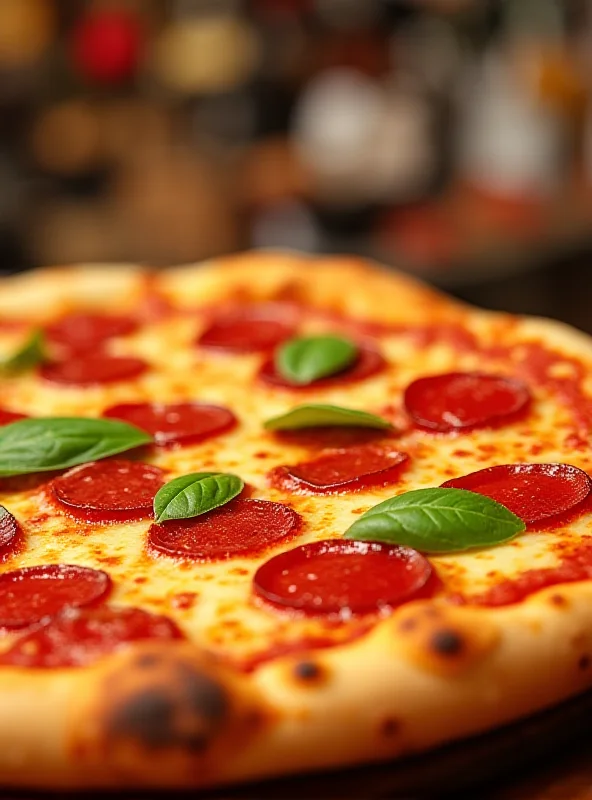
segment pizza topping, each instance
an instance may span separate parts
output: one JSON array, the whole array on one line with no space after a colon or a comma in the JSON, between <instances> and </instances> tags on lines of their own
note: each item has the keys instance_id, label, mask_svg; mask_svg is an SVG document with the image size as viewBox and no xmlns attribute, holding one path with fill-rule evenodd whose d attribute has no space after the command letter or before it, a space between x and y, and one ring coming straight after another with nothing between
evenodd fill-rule
<instances>
[{"instance_id":1,"label":"pizza topping","mask_svg":"<svg viewBox=\"0 0 592 800\"><path fill-rule=\"evenodd\" d=\"M205 473L194 473L173 479L160 489L154 499L154 516L157 523L161 523L167 520L191 518L205 513L221 506L238 496L244 488L244 483L241 478L233 474L204 472Z\"/></svg>"},{"instance_id":2,"label":"pizza topping","mask_svg":"<svg viewBox=\"0 0 592 800\"><path fill-rule=\"evenodd\" d=\"M150 516L155 496L163 483L163 473L159 468L139 462L118 459L91 463L77 467L52 481L50 488L54 499L73 516L89 521L106 522L117 522L134 520Z\"/></svg>"},{"instance_id":3,"label":"pizza topping","mask_svg":"<svg viewBox=\"0 0 592 800\"><path fill-rule=\"evenodd\" d=\"M147 370L148 366L144 360L134 357L119 357L111 356L100 353L88 353L75 356L66 361L52 362L44 365L40 371L41 376L46 380L53 383L83 386L118 382L136 378Z\"/></svg>"},{"instance_id":4,"label":"pizza topping","mask_svg":"<svg viewBox=\"0 0 592 800\"><path fill-rule=\"evenodd\" d=\"M287 379L278 372L273 358L268 359L262 366L259 375L260 379L267 383L277 387L304 390L311 388L327 388L344 383L358 382L374 375L384 369L386 362L382 355L376 350L368 346L362 345L358 348L356 359L346 368L335 374L314 380L311 384L297 383Z\"/></svg>"},{"instance_id":5,"label":"pizza topping","mask_svg":"<svg viewBox=\"0 0 592 800\"><path fill-rule=\"evenodd\" d=\"M43 362L46 358L44 338L42 332L34 330L20 348L0 365L2 372L9 373L16 373L30 369L38 364Z\"/></svg>"},{"instance_id":6,"label":"pizza topping","mask_svg":"<svg viewBox=\"0 0 592 800\"><path fill-rule=\"evenodd\" d=\"M502 505L488 497L469 491L451 488L430 488L410 491L380 503L363 514L344 534L346 538L367 541L377 541L414 547L423 552L456 552L472 548L489 546L508 541L526 528L524 522Z\"/></svg>"},{"instance_id":7,"label":"pizza topping","mask_svg":"<svg viewBox=\"0 0 592 800\"><path fill-rule=\"evenodd\" d=\"M95 604L104 599L111 587L111 579L105 572L78 565L49 564L37 566L28 567L0 574L0 627L17 628L33 624L48 616L54 616L67 607L80 607Z\"/></svg>"},{"instance_id":8,"label":"pizza topping","mask_svg":"<svg viewBox=\"0 0 592 800\"><path fill-rule=\"evenodd\" d=\"M0 505L0 560L4 560L11 555L20 537L20 528L18 523L14 516L5 508Z\"/></svg>"},{"instance_id":9,"label":"pizza topping","mask_svg":"<svg viewBox=\"0 0 592 800\"><path fill-rule=\"evenodd\" d=\"M501 422L507 422L526 408L530 400L530 394L526 385L517 380L495 375L456 372L421 378L410 384L405 391L404 400L405 408L416 425L433 431L444 432L490 425Z\"/></svg>"},{"instance_id":10,"label":"pizza topping","mask_svg":"<svg viewBox=\"0 0 592 800\"><path fill-rule=\"evenodd\" d=\"M301 385L307 385L321 378L327 377L341 372L354 363L358 354L358 348L354 343L341 337L326 335L296 338L292 339L279 347L274 356L274 365L278 374L290 383Z\"/></svg>"},{"instance_id":11,"label":"pizza topping","mask_svg":"<svg viewBox=\"0 0 592 800\"><path fill-rule=\"evenodd\" d=\"M72 313L47 327L45 333L49 342L73 354L87 353L99 349L106 340L116 337L128 335L136 330L137 324L132 318L120 316L111 316L93 313Z\"/></svg>"},{"instance_id":12,"label":"pizza topping","mask_svg":"<svg viewBox=\"0 0 592 800\"><path fill-rule=\"evenodd\" d=\"M197 443L228 431L236 425L236 417L229 409L219 406L200 403L185 402L170 404L148 403L135 403L115 405L104 411L102 416L126 421L151 434L156 445L167 447Z\"/></svg>"},{"instance_id":13,"label":"pizza topping","mask_svg":"<svg viewBox=\"0 0 592 800\"><path fill-rule=\"evenodd\" d=\"M521 602L527 597L543 589L556 585L588 580L592 580L592 546L588 544L580 544L571 552L563 556L558 566L527 570L517 577L504 580L479 595L466 597L454 597L456 601L465 604L484 606L503 606Z\"/></svg>"},{"instance_id":14,"label":"pizza topping","mask_svg":"<svg viewBox=\"0 0 592 800\"><path fill-rule=\"evenodd\" d=\"M26 415L15 412L2 408L0 408L0 426L1 426L26 418Z\"/></svg>"},{"instance_id":15,"label":"pizza topping","mask_svg":"<svg viewBox=\"0 0 592 800\"><path fill-rule=\"evenodd\" d=\"M300 529L301 521L300 516L288 506L273 502L240 498L203 516L187 520L173 521L152 525L149 531L149 544L156 552L176 558L202 561L222 559L262 552L269 547L296 535Z\"/></svg>"},{"instance_id":16,"label":"pizza topping","mask_svg":"<svg viewBox=\"0 0 592 800\"><path fill-rule=\"evenodd\" d=\"M396 481L400 474L402 465L410 458L406 453L380 445L371 444L332 450L311 461L291 466L277 468L270 473L271 484L279 488L293 490L304 490L315 493L327 494L344 491L350 491L371 486L384 485Z\"/></svg>"},{"instance_id":17,"label":"pizza topping","mask_svg":"<svg viewBox=\"0 0 592 800\"><path fill-rule=\"evenodd\" d=\"M102 657L132 642L154 639L181 639L183 635L175 623L166 616L152 614L137 608L100 606L96 608L68 608L56 616L42 621L15 641L7 651L0 656L0 664L21 667L80 667L89 665Z\"/></svg>"},{"instance_id":18,"label":"pizza topping","mask_svg":"<svg viewBox=\"0 0 592 800\"><path fill-rule=\"evenodd\" d=\"M274 605L298 610L308 614L338 614L342 617L385 610L392 608L428 593L432 569L427 559L411 548L364 542L357 542L335 539L309 543L276 555L257 569L253 581L254 592L261 598Z\"/></svg>"},{"instance_id":19,"label":"pizza topping","mask_svg":"<svg viewBox=\"0 0 592 800\"><path fill-rule=\"evenodd\" d=\"M0 476L20 475L44 471L63 469L124 452L151 442L149 435L132 426L120 421L85 418L57 418L30 418L17 421L0 428Z\"/></svg>"},{"instance_id":20,"label":"pizza topping","mask_svg":"<svg viewBox=\"0 0 592 800\"><path fill-rule=\"evenodd\" d=\"M341 427L370 428L382 430L392 430L392 424L385 419L365 411L352 409L326 404L302 404L283 414L267 420L263 426L268 430L295 430L312 428L337 426Z\"/></svg>"},{"instance_id":21,"label":"pizza topping","mask_svg":"<svg viewBox=\"0 0 592 800\"><path fill-rule=\"evenodd\" d=\"M579 468L566 464L544 464L536 463L499 465L474 472L445 482L442 486L468 490L487 496L504 505L526 523L533 523L569 511L587 498L592 488L592 482L587 474Z\"/></svg>"},{"instance_id":22,"label":"pizza topping","mask_svg":"<svg viewBox=\"0 0 592 800\"><path fill-rule=\"evenodd\" d=\"M198 340L198 344L203 347L239 352L252 352L273 350L276 346L293 335L294 325L288 320L279 318L279 308L274 315L272 307L260 309L254 308L226 314L213 321L211 325L202 333Z\"/></svg>"}]
</instances>

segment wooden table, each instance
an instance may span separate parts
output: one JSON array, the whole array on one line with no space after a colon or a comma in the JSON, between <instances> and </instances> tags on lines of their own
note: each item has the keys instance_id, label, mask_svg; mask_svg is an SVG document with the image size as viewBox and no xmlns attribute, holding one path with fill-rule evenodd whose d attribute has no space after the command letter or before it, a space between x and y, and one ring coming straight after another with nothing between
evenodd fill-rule
<instances>
[{"instance_id":1,"label":"wooden table","mask_svg":"<svg viewBox=\"0 0 592 800\"><path fill-rule=\"evenodd\" d=\"M509 781L490 792L486 791L481 797L485 800L592 800L592 742L588 741L584 746L578 746L576 752L550 759L551 763L541 768L541 765L530 770L521 776L513 776Z\"/></svg>"}]
</instances>

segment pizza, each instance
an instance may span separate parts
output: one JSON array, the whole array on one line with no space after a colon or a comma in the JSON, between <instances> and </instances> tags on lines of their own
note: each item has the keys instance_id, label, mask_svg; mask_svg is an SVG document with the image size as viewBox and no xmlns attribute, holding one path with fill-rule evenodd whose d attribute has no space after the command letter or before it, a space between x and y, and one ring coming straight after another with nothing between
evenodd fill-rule
<instances>
[{"instance_id":1,"label":"pizza","mask_svg":"<svg viewBox=\"0 0 592 800\"><path fill-rule=\"evenodd\" d=\"M474 310L402 275L350 258L312 258L286 253L255 252L160 272L124 265L55 268L4 278L0 294L0 785L48 788L145 787L208 787L397 759L500 727L584 691L592 685L592 496L591 492L592 350L588 337L556 322Z\"/></svg>"}]
</instances>

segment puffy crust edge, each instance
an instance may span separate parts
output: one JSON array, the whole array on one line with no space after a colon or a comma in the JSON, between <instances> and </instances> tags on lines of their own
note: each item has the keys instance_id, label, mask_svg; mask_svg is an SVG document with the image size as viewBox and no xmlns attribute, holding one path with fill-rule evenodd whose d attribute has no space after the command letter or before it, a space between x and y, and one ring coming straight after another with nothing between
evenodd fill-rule
<instances>
[{"instance_id":1,"label":"puffy crust edge","mask_svg":"<svg viewBox=\"0 0 592 800\"><path fill-rule=\"evenodd\" d=\"M495 727L554 704L592 685L592 582L543 589L521 604L499 609L446 606L437 601L420 601L403 607L361 639L346 645L276 659L250 674L237 673L188 643L152 642L128 648L84 669L43 671L3 668L0 702L3 712L0 727L0 778L3 785L44 787L210 786L261 777L399 757ZM408 312L412 321L458 317L495 320L499 316L466 308L408 279L347 259L303 260L283 254L248 254L194 268L186 267L162 273L157 281L166 296L204 304L246 292L249 299L284 299L331 305L335 309L376 320L379 306L387 321L401 321ZM3 304L25 297L37 274L54 287L79 284L69 299L84 296L83 288L101 283L104 269L62 268L3 280ZM590 360L589 338L564 325L546 320L519 320L521 338L539 338L557 348ZM137 288L140 272L132 266L121 274ZM384 297L396 294L396 307L384 308ZM255 286L251 275L261 265Z\"/></svg>"}]
</instances>

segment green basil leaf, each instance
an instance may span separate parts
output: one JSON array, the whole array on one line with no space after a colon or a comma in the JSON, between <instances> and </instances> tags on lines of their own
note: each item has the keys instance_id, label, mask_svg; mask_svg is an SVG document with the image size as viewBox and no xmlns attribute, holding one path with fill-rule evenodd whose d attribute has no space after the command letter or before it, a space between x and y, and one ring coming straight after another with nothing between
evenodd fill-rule
<instances>
[{"instance_id":1,"label":"green basil leaf","mask_svg":"<svg viewBox=\"0 0 592 800\"><path fill-rule=\"evenodd\" d=\"M44 336L42 331L37 330L32 332L20 349L7 359L0 365L1 371L10 373L18 372L30 369L46 360Z\"/></svg>"},{"instance_id":2,"label":"green basil leaf","mask_svg":"<svg viewBox=\"0 0 592 800\"><path fill-rule=\"evenodd\" d=\"M315 427L328 426L337 426L371 428L387 430L393 428L390 422L376 415L363 411L325 404L304 404L296 407L284 414L271 418L264 422L264 427L269 430L292 430Z\"/></svg>"},{"instance_id":3,"label":"green basil leaf","mask_svg":"<svg viewBox=\"0 0 592 800\"><path fill-rule=\"evenodd\" d=\"M504 506L486 496L465 490L440 488L428 488L408 492L380 503L363 514L345 533L345 538L411 546L421 552L456 552L472 548L485 547L505 542L524 530L526 526L523 521Z\"/></svg>"},{"instance_id":4,"label":"green basil leaf","mask_svg":"<svg viewBox=\"0 0 592 800\"><path fill-rule=\"evenodd\" d=\"M115 420L86 418L57 418L33 418L21 420L0 427L0 476L11 476L65 468L111 456L151 442L151 435L129 424Z\"/></svg>"},{"instance_id":5,"label":"green basil leaf","mask_svg":"<svg viewBox=\"0 0 592 800\"><path fill-rule=\"evenodd\" d=\"M275 368L283 378L295 384L306 385L320 378L336 374L351 365L357 357L358 349L354 343L341 337L326 335L290 339L277 349L275 357Z\"/></svg>"},{"instance_id":6,"label":"green basil leaf","mask_svg":"<svg viewBox=\"0 0 592 800\"><path fill-rule=\"evenodd\" d=\"M165 484L157 493L154 500L154 514L157 524L167 520L191 518L208 512L225 504L240 494L244 486L243 480L235 474L204 472L181 476Z\"/></svg>"}]
</instances>

